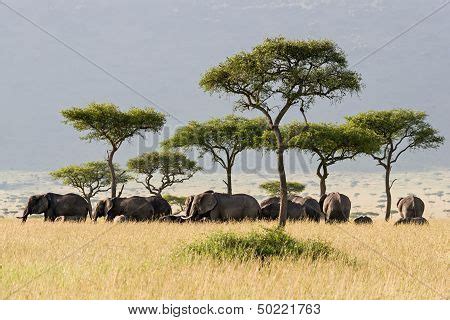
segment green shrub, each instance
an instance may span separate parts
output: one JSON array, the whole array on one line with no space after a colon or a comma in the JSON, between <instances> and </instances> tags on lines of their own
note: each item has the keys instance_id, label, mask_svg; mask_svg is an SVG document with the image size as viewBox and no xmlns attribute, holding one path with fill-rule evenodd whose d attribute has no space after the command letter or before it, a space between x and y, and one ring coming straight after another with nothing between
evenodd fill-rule
<instances>
[{"instance_id":1,"label":"green shrub","mask_svg":"<svg viewBox=\"0 0 450 320\"><path fill-rule=\"evenodd\" d=\"M182 251L182 254L191 257L207 256L217 260L233 260L246 261L255 259L263 261L270 258L293 259L307 258L312 260L321 259L342 259L350 261L345 255L332 247L329 243L319 240L310 239L304 240L298 240L286 233L283 229L276 228L274 229L265 229L261 232L254 231L246 234L239 234L231 232L219 232L211 234L205 239L201 241L187 245Z\"/></svg>"}]
</instances>

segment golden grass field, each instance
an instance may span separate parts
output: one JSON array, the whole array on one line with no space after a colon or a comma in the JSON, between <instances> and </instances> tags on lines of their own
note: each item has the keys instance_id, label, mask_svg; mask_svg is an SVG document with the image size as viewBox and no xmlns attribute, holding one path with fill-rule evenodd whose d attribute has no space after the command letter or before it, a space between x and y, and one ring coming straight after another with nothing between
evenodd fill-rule
<instances>
[{"instance_id":1,"label":"golden grass field","mask_svg":"<svg viewBox=\"0 0 450 320\"><path fill-rule=\"evenodd\" d=\"M201 239L213 231L230 230L241 232L267 227L275 223L255 222L216 224L211 223L197 224L141 223L104 224L45 223L37 219L31 219L24 225L14 219L1 219L0 224L0 299L7 299L448 299L450 286L449 267L449 240L450 220L431 220L429 226L398 226L380 221L371 226L314 224L310 223L289 223L286 230L297 239L315 238L328 241L334 247L355 258L358 263L354 266L335 260L328 261L320 260L275 260L263 266L258 261L240 262L220 262L205 258L192 261L176 257L175 253L187 243Z\"/></svg>"}]
</instances>

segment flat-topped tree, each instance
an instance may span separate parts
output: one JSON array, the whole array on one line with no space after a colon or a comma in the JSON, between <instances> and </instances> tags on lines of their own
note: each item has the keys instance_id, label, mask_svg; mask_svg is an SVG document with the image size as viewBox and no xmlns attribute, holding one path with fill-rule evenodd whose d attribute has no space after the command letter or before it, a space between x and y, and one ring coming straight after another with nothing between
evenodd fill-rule
<instances>
[{"instance_id":1,"label":"flat-topped tree","mask_svg":"<svg viewBox=\"0 0 450 320\"><path fill-rule=\"evenodd\" d=\"M128 161L128 166L129 170L137 174L136 181L141 184L152 194L157 196L161 196L162 191L171 186L177 183L181 183L189 179L197 172L202 169L197 165L196 162L189 159L183 154L178 152L164 151L162 152L155 152L145 153ZM155 182L157 174L160 178L159 182ZM143 180L139 179L139 176L143 176Z\"/></svg>"},{"instance_id":2,"label":"flat-topped tree","mask_svg":"<svg viewBox=\"0 0 450 320\"><path fill-rule=\"evenodd\" d=\"M107 152L107 161L110 169L111 179L111 197L117 197L117 177L113 162L114 156L124 141L129 141L136 135L143 136L145 132L156 132L160 131L165 122L165 115L156 111L152 108L137 108L133 107L126 111L121 111L116 105L109 103L97 103L93 102L85 107L75 107L61 111L66 123L71 125L77 130L83 132L88 132L81 138L90 142L94 140L99 141L103 141L109 144L110 148Z\"/></svg>"},{"instance_id":3,"label":"flat-topped tree","mask_svg":"<svg viewBox=\"0 0 450 320\"><path fill-rule=\"evenodd\" d=\"M385 218L387 222L390 218L392 202L391 190L395 180L390 181L390 176L393 164L396 163L402 154L409 150L422 149L436 149L444 143L444 137L440 136L437 130L433 128L430 124L426 122L427 115L423 112L406 109L392 109L394 110L370 111L351 116L345 117L350 125L357 127L371 130L376 133L381 142L381 146L377 151L369 153L376 162L385 169L385 189L387 198L386 203L386 209Z\"/></svg>"},{"instance_id":4,"label":"flat-topped tree","mask_svg":"<svg viewBox=\"0 0 450 320\"><path fill-rule=\"evenodd\" d=\"M280 193L280 185L278 181L269 181L262 183L259 185L260 189L264 190L270 197L279 197ZM297 195L305 190L306 186L303 184L296 182L287 182L287 189L288 197L296 196Z\"/></svg>"},{"instance_id":5,"label":"flat-topped tree","mask_svg":"<svg viewBox=\"0 0 450 320\"><path fill-rule=\"evenodd\" d=\"M291 41L283 38L266 39L262 44L258 45L250 52L241 52L228 58L222 63L206 72L199 83L205 91L212 93L234 94L238 97L234 107L239 110L257 110L263 113L271 129L276 136L281 195L280 204L280 226L284 226L287 218L287 189L283 155L286 148L279 127L284 116L293 107L298 107L306 121L305 111L314 103L316 98L324 98L335 102L340 100L347 94L360 91L360 76L347 68L347 62L344 52L331 41L325 40Z\"/></svg>"},{"instance_id":6,"label":"flat-topped tree","mask_svg":"<svg viewBox=\"0 0 450 320\"><path fill-rule=\"evenodd\" d=\"M282 127L283 136L286 136L286 141L287 147L304 151L316 157L319 163L316 173L320 180L320 195L326 194L326 180L329 175L329 167L338 162L348 159L353 159L360 154L376 152L380 147L380 142L376 134L370 130L356 127L345 124L315 123L311 123L307 125L298 122L294 122Z\"/></svg>"},{"instance_id":7,"label":"flat-topped tree","mask_svg":"<svg viewBox=\"0 0 450 320\"><path fill-rule=\"evenodd\" d=\"M54 179L59 180L65 185L71 186L80 192L89 205L89 214L92 219L92 206L91 199L100 193L111 191L111 176L109 166L106 161L95 161L93 162L89 162L79 165L72 165L50 172L50 174ZM131 178L126 171L121 169L117 164L114 164L118 184L122 184L122 190L125 183L128 182Z\"/></svg>"},{"instance_id":8,"label":"flat-topped tree","mask_svg":"<svg viewBox=\"0 0 450 320\"><path fill-rule=\"evenodd\" d=\"M228 194L232 194L232 169L235 163L237 155L243 151L249 149L256 149L260 147L260 140L263 133L267 128L267 123L263 118L249 119L232 115L221 118L217 118L204 122L191 121L187 125L176 130L175 134L169 139L163 142L163 147L168 148L197 149L202 155L210 154L215 162L216 162L225 169L227 178L224 182L227 187Z\"/></svg>"}]
</instances>

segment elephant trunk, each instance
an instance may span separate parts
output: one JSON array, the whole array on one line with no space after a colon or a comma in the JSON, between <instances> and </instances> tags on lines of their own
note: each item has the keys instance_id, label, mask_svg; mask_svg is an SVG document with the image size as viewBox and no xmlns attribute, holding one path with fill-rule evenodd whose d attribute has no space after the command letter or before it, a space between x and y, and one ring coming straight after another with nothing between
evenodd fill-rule
<instances>
[{"instance_id":1,"label":"elephant trunk","mask_svg":"<svg viewBox=\"0 0 450 320\"><path fill-rule=\"evenodd\" d=\"M27 221L27 218L29 214L28 207L24 210L23 216L22 214L22 217L17 217L18 219L22 219L22 221L23 223Z\"/></svg>"}]
</instances>

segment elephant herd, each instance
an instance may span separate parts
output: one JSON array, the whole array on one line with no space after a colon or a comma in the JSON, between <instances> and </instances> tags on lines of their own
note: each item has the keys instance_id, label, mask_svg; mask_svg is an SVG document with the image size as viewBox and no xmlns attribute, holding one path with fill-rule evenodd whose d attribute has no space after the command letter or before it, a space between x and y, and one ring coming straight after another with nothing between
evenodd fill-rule
<instances>
[{"instance_id":1,"label":"elephant herd","mask_svg":"<svg viewBox=\"0 0 450 320\"><path fill-rule=\"evenodd\" d=\"M86 200L80 196L72 193L64 195L49 193L30 197L21 219L24 223L30 214L44 214L44 221L85 221L88 215L95 221L103 216L107 222L142 221L170 221L174 222L201 221L234 221L262 219L267 220L277 220L280 203L279 197L272 197L259 202L248 194L235 194L231 195L212 191L207 191L202 193L188 197L185 204L186 208L184 212L173 214L170 204L163 198L158 196L143 197L137 196L125 198L111 198L99 201L95 209L91 212L90 206ZM335 192L321 196L319 202L311 197L292 196L288 201L287 211L289 220L306 220L316 222L346 222L350 220L351 202L348 196ZM425 207L424 203L420 198L411 195L399 200L397 205L401 218L396 224L412 223L419 224L427 223L426 219L422 217ZM357 224L369 224L373 222L369 216L361 216L353 220Z\"/></svg>"}]
</instances>

